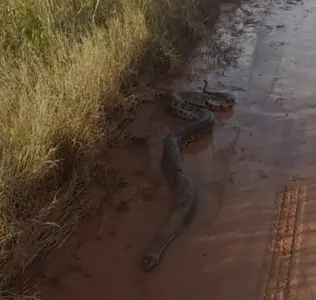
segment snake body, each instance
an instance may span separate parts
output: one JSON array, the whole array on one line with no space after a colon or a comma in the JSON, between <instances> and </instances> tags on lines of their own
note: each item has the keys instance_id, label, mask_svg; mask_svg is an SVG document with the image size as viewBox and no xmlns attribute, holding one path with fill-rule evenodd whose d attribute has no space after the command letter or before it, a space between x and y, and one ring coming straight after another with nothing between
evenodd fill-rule
<instances>
[{"instance_id":1,"label":"snake body","mask_svg":"<svg viewBox=\"0 0 316 300\"><path fill-rule=\"evenodd\" d=\"M141 261L143 269L147 271L153 268L159 261L162 253L166 247L192 218L196 210L197 201L195 188L189 178L185 175L182 164L181 153L181 149L189 142L195 140L198 136L207 131L213 129L215 118L213 111L223 110L231 108L235 103L235 97L229 93L220 91L210 92L206 90L207 82L205 81L205 85L202 92L175 92L171 94L171 98L170 107L173 114L182 118L193 121L181 129L170 132L165 138L163 144L163 152L161 164L163 172L175 196L178 200L173 207L170 217L164 225L155 235L149 247Z\"/></svg>"}]
</instances>

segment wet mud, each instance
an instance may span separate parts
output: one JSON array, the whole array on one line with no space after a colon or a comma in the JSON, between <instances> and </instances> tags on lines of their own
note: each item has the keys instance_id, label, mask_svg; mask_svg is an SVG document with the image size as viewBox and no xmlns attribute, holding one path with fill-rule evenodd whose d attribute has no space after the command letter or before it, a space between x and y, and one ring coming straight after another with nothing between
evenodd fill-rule
<instances>
[{"instance_id":1,"label":"wet mud","mask_svg":"<svg viewBox=\"0 0 316 300\"><path fill-rule=\"evenodd\" d=\"M112 198L108 199L106 190L96 183L89 192L95 203L100 203L98 211L92 214L62 248L52 254L38 271L37 279L43 300L118 299L140 300L171 299L193 300L216 299L269 300L316 299L316 238L316 208L314 198L316 191L315 165L316 133L316 2L312 0L296 1L266 1L245 2L238 6L226 3L221 6L220 16L212 39L205 41L194 50L190 61L180 78L171 78L150 87L147 101L139 107L137 120L129 130L146 138L141 142L131 142L112 151L111 162L114 169L118 170L119 185ZM163 255L161 262L149 273L142 272L140 261L154 233L168 216L173 199L161 173L160 166L162 139L173 128L184 125L185 121L174 118L163 107L167 99L159 98L151 102L155 89L202 91L204 78L213 89L227 89L235 93L238 102L231 113L218 114L214 131L189 144L183 151L185 170L197 188L198 206L193 220L171 244Z\"/></svg>"}]
</instances>

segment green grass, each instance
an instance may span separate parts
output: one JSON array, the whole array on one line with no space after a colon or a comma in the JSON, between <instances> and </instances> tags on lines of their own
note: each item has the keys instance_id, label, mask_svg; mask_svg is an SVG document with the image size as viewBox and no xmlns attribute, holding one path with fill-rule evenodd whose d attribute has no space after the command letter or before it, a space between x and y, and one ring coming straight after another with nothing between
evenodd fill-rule
<instances>
[{"instance_id":1,"label":"green grass","mask_svg":"<svg viewBox=\"0 0 316 300\"><path fill-rule=\"evenodd\" d=\"M186 46L204 31L203 21L211 5L193 0L1 0L0 8L0 177L0 290L6 290L12 283L38 255L56 246L63 241L78 218L82 203L78 204L76 198L79 170L85 170L86 179L90 179L93 163L81 162L86 157L94 157L100 149L106 148L114 138L120 135L118 127L121 119L112 117L118 107L122 116L128 113L129 102L122 92L122 82L137 81L146 61L146 67L155 72L162 66L172 67L177 61L180 47ZM57 195L52 192L61 187L63 191ZM65 172L67 180L63 182Z\"/></svg>"}]
</instances>

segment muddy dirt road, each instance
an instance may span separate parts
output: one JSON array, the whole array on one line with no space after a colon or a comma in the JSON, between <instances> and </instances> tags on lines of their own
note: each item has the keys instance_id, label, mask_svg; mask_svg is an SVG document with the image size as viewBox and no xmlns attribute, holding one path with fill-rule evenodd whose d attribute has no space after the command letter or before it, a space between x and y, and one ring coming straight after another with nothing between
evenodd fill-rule
<instances>
[{"instance_id":1,"label":"muddy dirt road","mask_svg":"<svg viewBox=\"0 0 316 300\"><path fill-rule=\"evenodd\" d=\"M184 153L185 168L198 189L198 208L192 223L181 233L164 254L160 263L152 272L144 273L140 267L140 259L153 235L168 214L172 200L159 168L162 139L170 128L184 123L180 120L176 120L161 110L159 104L149 103L140 107L138 120L132 130L148 135L148 145L133 145L116 149L112 164L120 170L120 188L113 199L102 206L97 214L84 224L62 249L50 256L42 270L42 277L39 282L44 300L118 299L139 300L145 299L218 300L262 300L316 299L316 205L314 200L316 189L316 0L290 1L245 3L237 9L233 6L223 5L217 32L219 42L233 47L228 64L218 63L214 71L214 57L206 44L200 45L193 54L192 60L182 78L165 83L170 88L182 90L202 90L204 77L208 79L210 86L235 90L238 102L232 114L222 116L222 122L218 121L212 136L206 136L188 146ZM101 199L107 191L96 185L93 190L94 198Z\"/></svg>"}]
</instances>

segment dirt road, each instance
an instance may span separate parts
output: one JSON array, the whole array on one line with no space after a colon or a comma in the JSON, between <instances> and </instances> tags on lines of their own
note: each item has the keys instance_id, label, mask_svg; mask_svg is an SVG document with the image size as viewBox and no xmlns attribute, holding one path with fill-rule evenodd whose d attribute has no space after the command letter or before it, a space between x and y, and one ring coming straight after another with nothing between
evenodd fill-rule
<instances>
[{"instance_id":1,"label":"dirt road","mask_svg":"<svg viewBox=\"0 0 316 300\"><path fill-rule=\"evenodd\" d=\"M44 300L118 299L139 300L145 299L218 300L265 300L316 299L316 208L314 198L316 194L316 117L316 0L298 1L257 1L243 5L236 10L233 6L223 5L217 32L218 41L235 48L229 55L230 64L218 64L214 71L214 55L206 44L200 45L193 54L192 60L182 78L167 84L173 89L201 90L204 78L208 79L211 87L234 87L238 102L232 115L222 116L224 124L218 122L212 137L206 136L188 146L184 153L185 167L198 189L198 209L193 221L171 245L165 253L160 263L152 272L144 273L140 267L140 259L153 234L168 215L172 199L160 173L159 164L162 138L169 129L184 122L171 118L154 103L143 105L139 111L139 118L133 129L149 135L148 145L133 145L117 149L113 157L113 165L120 170L120 188L113 199L100 208L99 213L86 222L62 249L51 255L41 271L42 277L39 282ZM100 187L93 187L94 197L99 200L107 192Z\"/></svg>"}]
</instances>

